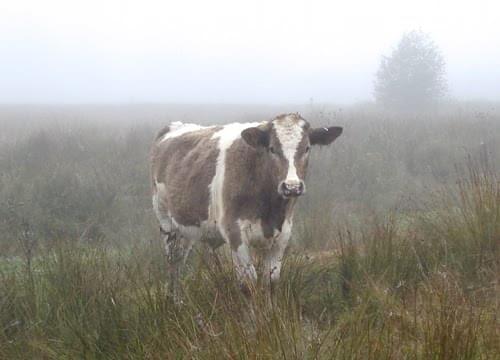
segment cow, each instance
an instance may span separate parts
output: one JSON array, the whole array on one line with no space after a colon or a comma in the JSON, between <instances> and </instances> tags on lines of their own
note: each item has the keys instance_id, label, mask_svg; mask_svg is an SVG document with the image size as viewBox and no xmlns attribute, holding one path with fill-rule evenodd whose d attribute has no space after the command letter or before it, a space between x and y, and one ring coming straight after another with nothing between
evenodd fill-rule
<instances>
[{"instance_id":1,"label":"cow","mask_svg":"<svg viewBox=\"0 0 500 360\"><path fill-rule=\"evenodd\" d=\"M299 113L281 114L269 121L249 123L235 123L224 125L202 126L189 123L174 122L160 131L155 138L151 153L152 201L154 210L159 222L171 275L175 280L180 265L185 261L194 242L205 241L213 247L223 244L229 244L238 279L243 282L255 282L257 275L253 257L257 247L263 258L263 273L272 283L279 279L284 252L291 236L294 208L298 199L306 190L305 181L311 146L331 144L342 132L342 128L337 126L313 128Z\"/></svg>"}]
</instances>

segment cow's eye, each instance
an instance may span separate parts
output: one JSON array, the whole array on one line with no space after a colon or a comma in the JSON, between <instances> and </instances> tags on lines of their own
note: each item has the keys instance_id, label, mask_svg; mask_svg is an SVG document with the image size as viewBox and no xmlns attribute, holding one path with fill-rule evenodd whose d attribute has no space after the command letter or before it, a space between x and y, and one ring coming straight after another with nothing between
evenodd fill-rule
<instances>
[{"instance_id":1,"label":"cow's eye","mask_svg":"<svg viewBox=\"0 0 500 360\"><path fill-rule=\"evenodd\" d=\"M276 153L274 147L270 146L272 147L269 147L269 151L273 154L275 154Z\"/></svg>"},{"instance_id":2,"label":"cow's eye","mask_svg":"<svg viewBox=\"0 0 500 360\"><path fill-rule=\"evenodd\" d=\"M305 150L305 151L307 154L310 150L310 146L307 146Z\"/></svg>"}]
</instances>

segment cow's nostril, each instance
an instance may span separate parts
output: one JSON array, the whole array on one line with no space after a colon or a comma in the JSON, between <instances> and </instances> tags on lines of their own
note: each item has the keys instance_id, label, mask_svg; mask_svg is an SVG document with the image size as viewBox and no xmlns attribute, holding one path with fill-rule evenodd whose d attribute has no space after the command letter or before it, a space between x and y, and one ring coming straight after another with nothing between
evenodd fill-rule
<instances>
[{"instance_id":1,"label":"cow's nostril","mask_svg":"<svg viewBox=\"0 0 500 360\"><path fill-rule=\"evenodd\" d=\"M303 192L305 187L304 182L301 181L299 185L299 190L301 194Z\"/></svg>"},{"instance_id":2,"label":"cow's nostril","mask_svg":"<svg viewBox=\"0 0 500 360\"><path fill-rule=\"evenodd\" d=\"M291 190L289 185L284 182L281 185L281 189L284 194L287 195L289 194Z\"/></svg>"},{"instance_id":3,"label":"cow's nostril","mask_svg":"<svg viewBox=\"0 0 500 360\"><path fill-rule=\"evenodd\" d=\"M287 183L283 182L281 185L281 191L283 195L288 196L298 196L302 194L304 190L304 186L303 182L293 183Z\"/></svg>"}]
</instances>

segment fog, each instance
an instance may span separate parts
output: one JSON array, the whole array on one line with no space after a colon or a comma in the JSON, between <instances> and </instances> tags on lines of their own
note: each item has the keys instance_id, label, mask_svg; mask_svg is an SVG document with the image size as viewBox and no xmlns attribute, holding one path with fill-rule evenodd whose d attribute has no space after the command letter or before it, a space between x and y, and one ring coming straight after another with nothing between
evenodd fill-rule
<instances>
[{"instance_id":1,"label":"fog","mask_svg":"<svg viewBox=\"0 0 500 360\"><path fill-rule=\"evenodd\" d=\"M495 45L500 33L497 17L500 7L495 1L477 1L474 6L462 4L450 0L409 2L388 0L375 2L349 1L256 1L241 3L229 0L203 1L89 1L84 2L20 0L0 3L0 103L140 103L144 102L181 103L305 103L311 102L349 103L373 100L373 80L382 55L388 55L405 32L419 29L429 34L441 51L446 62L450 97L458 99L479 99L500 100L500 47Z\"/></svg>"}]
</instances>

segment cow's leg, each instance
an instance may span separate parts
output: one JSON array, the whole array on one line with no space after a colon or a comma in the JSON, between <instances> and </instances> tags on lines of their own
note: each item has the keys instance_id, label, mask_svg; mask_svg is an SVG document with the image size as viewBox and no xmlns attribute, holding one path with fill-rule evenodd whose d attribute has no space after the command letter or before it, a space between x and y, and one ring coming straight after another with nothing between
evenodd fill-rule
<instances>
[{"instance_id":1,"label":"cow's leg","mask_svg":"<svg viewBox=\"0 0 500 360\"><path fill-rule=\"evenodd\" d=\"M168 277L168 281L167 284L175 302L179 302L180 298L179 280L180 270L181 265L184 259L184 253L182 249L181 239L177 232L173 230L167 232L163 231L162 232L165 249L166 261Z\"/></svg>"},{"instance_id":2,"label":"cow's leg","mask_svg":"<svg viewBox=\"0 0 500 360\"><path fill-rule=\"evenodd\" d=\"M264 264L263 274L266 278L265 281L270 283L271 285L279 280L280 276L283 259L285 251L288 245L291 232L291 222L286 221L283 225L282 232L274 238L273 243L271 247L264 255Z\"/></svg>"},{"instance_id":3,"label":"cow's leg","mask_svg":"<svg viewBox=\"0 0 500 360\"><path fill-rule=\"evenodd\" d=\"M184 255L182 249L181 238L179 235L178 230L174 225L172 218L169 215L168 208L164 198L165 192L165 187L163 183L155 183L155 187L152 200L153 207L160 225L160 233L164 244L167 272L167 286L173 297L177 303L179 300L179 283L180 267L181 263L184 259Z\"/></svg>"},{"instance_id":4,"label":"cow's leg","mask_svg":"<svg viewBox=\"0 0 500 360\"><path fill-rule=\"evenodd\" d=\"M249 289L253 286L257 279L257 275L250 252L247 239L245 238L245 234L241 232L240 226L236 221L229 226L226 227L227 231L223 233L225 240L230 244L232 252L232 259L236 272L238 278L241 284L243 290L247 295L251 295Z\"/></svg>"},{"instance_id":5,"label":"cow's leg","mask_svg":"<svg viewBox=\"0 0 500 360\"><path fill-rule=\"evenodd\" d=\"M282 244L275 244L269 251L265 253L264 257L264 261L263 276L265 276L265 281L271 284L276 282L279 280L280 276L283 259L284 252L287 247Z\"/></svg>"},{"instance_id":6,"label":"cow's leg","mask_svg":"<svg viewBox=\"0 0 500 360\"><path fill-rule=\"evenodd\" d=\"M233 263L235 266L238 277L241 281L247 282L248 281L255 282L257 279L257 274L252 260L250 254L249 247L245 244L240 244L237 249L232 251L232 255Z\"/></svg>"},{"instance_id":7,"label":"cow's leg","mask_svg":"<svg viewBox=\"0 0 500 360\"><path fill-rule=\"evenodd\" d=\"M242 290L246 296L250 296L257 279L257 273L250 254L250 250L247 244L240 244L237 249L232 251L232 255L233 263L235 267L237 276L240 282L240 285Z\"/></svg>"},{"instance_id":8,"label":"cow's leg","mask_svg":"<svg viewBox=\"0 0 500 360\"><path fill-rule=\"evenodd\" d=\"M186 264L188 257L191 251L194 244L194 240L193 239L182 236L181 241L181 245L180 243L182 254L182 267Z\"/></svg>"}]
</instances>

